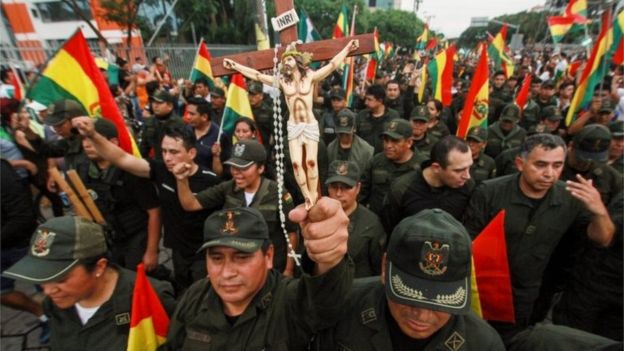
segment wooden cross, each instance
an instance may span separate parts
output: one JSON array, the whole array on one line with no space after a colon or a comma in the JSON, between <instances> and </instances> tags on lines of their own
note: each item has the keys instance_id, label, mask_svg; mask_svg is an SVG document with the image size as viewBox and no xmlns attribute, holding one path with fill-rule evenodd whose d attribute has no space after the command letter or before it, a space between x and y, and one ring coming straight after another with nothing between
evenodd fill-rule
<instances>
[{"instance_id":1,"label":"wooden cross","mask_svg":"<svg viewBox=\"0 0 624 351\"><path fill-rule=\"evenodd\" d=\"M303 44L297 46L298 51L313 53L312 61L322 61L329 60L345 47L350 40L355 39L359 40L359 47L356 51L352 52L349 56L366 54L374 51L374 37L373 33L368 33L349 37L319 41ZM223 65L223 59L228 58L234 61L259 70L263 70L272 69L274 65L273 60L275 56L274 48L259 51L242 53L228 56L213 58L211 64L213 76L217 77L232 74L237 72L226 69ZM287 45L294 41L298 40L297 25L283 29L279 34L281 46L277 54L279 59ZM293 0L275 0L276 6L276 11L278 16L290 10L294 9Z\"/></svg>"}]
</instances>

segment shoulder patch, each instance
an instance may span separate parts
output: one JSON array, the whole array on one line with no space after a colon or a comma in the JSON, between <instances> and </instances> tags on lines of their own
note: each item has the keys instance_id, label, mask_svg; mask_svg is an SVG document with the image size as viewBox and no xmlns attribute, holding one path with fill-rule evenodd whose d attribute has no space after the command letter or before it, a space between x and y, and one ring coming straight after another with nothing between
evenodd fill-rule
<instances>
[{"instance_id":1,"label":"shoulder patch","mask_svg":"<svg viewBox=\"0 0 624 351\"><path fill-rule=\"evenodd\" d=\"M124 312L126 313L123 313L115 315L115 321L116 325L120 326L123 325L130 324L130 315L128 312Z\"/></svg>"},{"instance_id":2,"label":"shoulder patch","mask_svg":"<svg viewBox=\"0 0 624 351\"><path fill-rule=\"evenodd\" d=\"M361 314L361 319L363 324L367 324L377 320L377 318L376 313L374 308L369 308L367 309L362 311Z\"/></svg>"}]
</instances>

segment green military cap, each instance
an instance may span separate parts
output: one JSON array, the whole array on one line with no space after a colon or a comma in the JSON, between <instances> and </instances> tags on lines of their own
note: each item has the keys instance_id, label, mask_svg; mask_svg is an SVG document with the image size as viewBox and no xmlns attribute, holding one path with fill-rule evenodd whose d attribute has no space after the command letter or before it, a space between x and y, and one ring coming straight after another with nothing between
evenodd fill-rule
<instances>
[{"instance_id":1,"label":"green military cap","mask_svg":"<svg viewBox=\"0 0 624 351\"><path fill-rule=\"evenodd\" d=\"M250 166L255 163L266 162L266 151L263 145L256 140L253 139L239 140L233 147L232 155L224 164L230 165L239 168L245 168Z\"/></svg>"},{"instance_id":2,"label":"green military cap","mask_svg":"<svg viewBox=\"0 0 624 351\"><path fill-rule=\"evenodd\" d=\"M327 185L334 183L340 182L352 187L356 185L360 180L360 170L356 163L352 161L334 160L329 166L328 178L325 183Z\"/></svg>"},{"instance_id":3,"label":"green military cap","mask_svg":"<svg viewBox=\"0 0 624 351\"><path fill-rule=\"evenodd\" d=\"M410 120L415 121L421 121L428 122L430 118L430 114L429 111L426 106L415 106L411 112Z\"/></svg>"},{"instance_id":4,"label":"green military cap","mask_svg":"<svg viewBox=\"0 0 624 351\"><path fill-rule=\"evenodd\" d=\"M68 119L81 116L87 116L88 114L81 104L74 100L65 99L61 99L56 101L48 106L48 115L44 122L47 125L52 126L57 125L63 122Z\"/></svg>"},{"instance_id":5,"label":"green military cap","mask_svg":"<svg viewBox=\"0 0 624 351\"><path fill-rule=\"evenodd\" d=\"M118 136L118 132L116 127L113 122L104 118L97 118L94 124L95 130L97 132L103 136L107 139L115 138Z\"/></svg>"},{"instance_id":6,"label":"green military cap","mask_svg":"<svg viewBox=\"0 0 624 351\"><path fill-rule=\"evenodd\" d=\"M155 91L151 97L152 100L156 102L163 103L163 102L168 103L172 103L174 102L174 98L168 91L161 89L159 89Z\"/></svg>"},{"instance_id":7,"label":"green military cap","mask_svg":"<svg viewBox=\"0 0 624 351\"><path fill-rule=\"evenodd\" d=\"M381 135L386 135L393 139L403 139L411 137L412 133L412 128L409 122L403 119L398 118L390 121L386 126L385 130Z\"/></svg>"},{"instance_id":8,"label":"green military cap","mask_svg":"<svg viewBox=\"0 0 624 351\"><path fill-rule=\"evenodd\" d=\"M345 108L340 111L336 114L335 129L335 133L348 134L353 134L354 132L356 115L352 111L347 108Z\"/></svg>"},{"instance_id":9,"label":"green military cap","mask_svg":"<svg viewBox=\"0 0 624 351\"><path fill-rule=\"evenodd\" d=\"M487 129L480 126L474 126L469 129L469 130L467 134L466 139L473 139L479 142L483 142L487 141L488 134Z\"/></svg>"},{"instance_id":10,"label":"green military cap","mask_svg":"<svg viewBox=\"0 0 624 351\"><path fill-rule=\"evenodd\" d=\"M265 241L269 239L269 234L268 227L264 218L258 210L250 207L241 207L218 211L207 218L204 223L204 242L198 251L199 253L209 247L222 246L230 247L237 250L250 253L259 250Z\"/></svg>"},{"instance_id":11,"label":"green military cap","mask_svg":"<svg viewBox=\"0 0 624 351\"><path fill-rule=\"evenodd\" d=\"M346 98L346 94L345 90L340 87L334 87L336 88L332 88L330 92L330 99L339 99L341 100Z\"/></svg>"},{"instance_id":12,"label":"green military cap","mask_svg":"<svg viewBox=\"0 0 624 351\"><path fill-rule=\"evenodd\" d=\"M388 245L385 280L385 289L387 297L397 303L454 314L466 314L470 312L471 239L462 224L442 209L426 209L401 221L393 231Z\"/></svg>"},{"instance_id":13,"label":"green military cap","mask_svg":"<svg viewBox=\"0 0 624 351\"><path fill-rule=\"evenodd\" d=\"M38 284L52 282L61 280L80 260L99 256L107 252L107 247L104 230L101 225L76 216L65 216L52 218L39 226L31 238L28 254L14 265L1 274L6 277Z\"/></svg>"},{"instance_id":14,"label":"green military cap","mask_svg":"<svg viewBox=\"0 0 624 351\"><path fill-rule=\"evenodd\" d=\"M500 119L502 121L511 121L515 122L519 120L520 116L520 108L514 103L510 103L505 106L501 114Z\"/></svg>"},{"instance_id":15,"label":"green military cap","mask_svg":"<svg viewBox=\"0 0 624 351\"><path fill-rule=\"evenodd\" d=\"M619 120L610 123L609 126L610 132L611 130L612 137L617 138L619 138L624 137L624 121Z\"/></svg>"},{"instance_id":16,"label":"green military cap","mask_svg":"<svg viewBox=\"0 0 624 351\"><path fill-rule=\"evenodd\" d=\"M591 124L586 126L577 134L573 138L575 154L576 157L582 160L589 161L606 162L608 158L608 154L611 138L612 138L610 130L605 126L597 124Z\"/></svg>"},{"instance_id":17,"label":"green military cap","mask_svg":"<svg viewBox=\"0 0 624 351\"><path fill-rule=\"evenodd\" d=\"M601 106L599 112L600 113L610 113L614 111L614 109L613 105L609 99L604 99L601 104Z\"/></svg>"},{"instance_id":18,"label":"green military cap","mask_svg":"<svg viewBox=\"0 0 624 351\"><path fill-rule=\"evenodd\" d=\"M254 81L250 83L248 87L248 93L254 95L263 93L263 84L259 82Z\"/></svg>"},{"instance_id":19,"label":"green military cap","mask_svg":"<svg viewBox=\"0 0 624 351\"><path fill-rule=\"evenodd\" d=\"M216 87L215 87L210 90L210 94L211 96L220 97L225 97L225 93L223 89Z\"/></svg>"},{"instance_id":20,"label":"green military cap","mask_svg":"<svg viewBox=\"0 0 624 351\"><path fill-rule=\"evenodd\" d=\"M560 120L564 119L560 109L556 106L550 105L543 108L540 114L542 120L543 119L547 119L553 121Z\"/></svg>"}]
</instances>

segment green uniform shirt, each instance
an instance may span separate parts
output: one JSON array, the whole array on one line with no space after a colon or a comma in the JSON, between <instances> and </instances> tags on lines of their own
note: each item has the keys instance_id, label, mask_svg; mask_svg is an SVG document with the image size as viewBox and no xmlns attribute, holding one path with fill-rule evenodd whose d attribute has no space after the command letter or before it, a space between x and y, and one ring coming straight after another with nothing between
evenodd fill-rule
<instances>
[{"instance_id":1,"label":"green uniform shirt","mask_svg":"<svg viewBox=\"0 0 624 351\"><path fill-rule=\"evenodd\" d=\"M427 134L432 136L438 139L444 138L446 136L450 135L450 132L447 126L443 121L439 120L438 123L427 131Z\"/></svg>"},{"instance_id":2,"label":"green uniform shirt","mask_svg":"<svg viewBox=\"0 0 624 351\"><path fill-rule=\"evenodd\" d=\"M603 163L593 162L588 170L583 172L578 171L572 168L566 160L566 162L560 178L563 181L569 180L578 181L575 175L579 174L586 179L592 179L592 185L599 191L603 203L607 206L615 195L622 191L624 178L622 174L618 172L612 167Z\"/></svg>"},{"instance_id":3,"label":"green uniform shirt","mask_svg":"<svg viewBox=\"0 0 624 351\"><path fill-rule=\"evenodd\" d=\"M324 351L338 350L367 351L392 351L393 347L387 320L389 313L385 291L379 277L356 280L347 300L347 305L342 317L335 327L324 331L315 342L313 350ZM502 351L506 349L496 331L485 322L471 312L466 315L454 315L449 320L431 339L423 351Z\"/></svg>"},{"instance_id":4,"label":"green uniform shirt","mask_svg":"<svg viewBox=\"0 0 624 351\"><path fill-rule=\"evenodd\" d=\"M282 278L278 271L270 270L265 284L255 296L246 309L231 326L226 318L220 298L212 288L208 279L201 280L192 285L179 302L171 322L166 344L161 349L168 350L208 351L215 350L304 350L314 332L333 326L341 315L352 280L353 267L351 262L346 257L335 267L323 275L317 276L304 275L298 279Z\"/></svg>"},{"instance_id":5,"label":"green uniform shirt","mask_svg":"<svg viewBox=\"0 0 624 351\"><path fill-rule=\"evenodd\" d=\"M199 192L196 196L203 208L208 209L223 209L249 206L258 210L263 216L268 225L270 238L274 246L274 267L281 272L285 269L287 257L287 244L281 227L280 216L278 208L277 183L269 179L262 177L261 183L259 188L255 194L251 203L247 206L244 190L237 187L234 180L229 180ZM284 188L284 193L282 198L284 215L287 215L294 207L292 199L289 193ZM297 233L297 226L287 220L286 227L288 233Z\"/></svg>"},{"instance_id":6,"label":"green uniform shirt","mask_svg":"<svg viewBox=\"0 0 624 351\"><path fill-rule=\"evenodd\" d=\"M273 108L271 103L264 99L261 104L257 107L252 107L252 113L261 135L265 145L268 145L274 132L273 119Z\"/></svg>"},{"instance_id":7,"label":"green uniform shirt","mask_svg":"<svg viewBox=\"0 0 624 351\"><path fill-rule=\"evenodd\" d=\"M119 275L117 284L110 299L102 305L88 321L83 325L74 307L63 309L56 307L50 299L46 298L43 303L44 313L48 316L51 330L50 350L69 351L125 351L127 346L130 324L132 298L136 273L116 266L110 266L118 271ZM173 290L170 283L149 279L168 314L172 315L175 305L175 300L173 296Z\"/></svg>"},{"instance_id":8,"label":"green uniform shirt","mask_svg":"<svg viewBox=\"0 0 624 351\"><path fill-rule=\"evenodd\" d=\"M374 147L375 153L381 152L383 149L383 141L380 135L386 128L387 123L396 118L400 118L399 114L396 110L386 107L383 115L379 117L373 117L369 109L366 109L359 112L356 119L356 133L367 142Z\"/></svg>"},{"instance_id":9,"label":"green uniform shirt","mask_svg":"<svg viewBox=\"0 0 624 351\"><path fill-rule=\"evenodd\" d=\"M610 166L612 167L621 174L624 174L624 155L622 156L621 156L611 163Z\"/></svg>"},{"instance_id":10,"label":"green uniform shirt","mask_svg":"<svg viewBox=\"0 0 624 351\"><path fill-rule=\"evenodd\" d=\"M357 208L349 217L350 222L348 228L349 233L348 246L348 252L354 263L355 267L355 278L377 275L381 274L381 259L386 237L383 227L377 215L362 205L358 204Z\"/></svg>"},{"instance_id":11,"label":"green uniform shirt","mask_svg":"<svg viewBox=\"0 0 624 351\"><path fill-rule=\"evenodd\" d=\"M582 203L570 195L564 182L558 181L538 203L524 196L519 186L519 174L515 174L484 181L474 192L464 216L464 225L474 239L502 209L506 209L505 222L505 231L516 321L516 325L507 325L513 330L501 330L504 339L527 327L530 316L542 282L543 273L555 248L566 233L581 235L586 232L586 227L590 218Z\"/></svg>"},{"instance_id":12,"label":"green uniform shirt","mask_svg":"<svg viewBox=\"0 0 624 351\"><path fill-rule=\"evenodd\" d=\"M351 161L356 163L361 171L365 170L368 166L372 158L373 158L374 148L363 139L357 135L353 135L353 141L350 149L345 150L340 147L340 143L338 139L331 142L327 147L328 161L329 164L335 160Z\"/></svg>"},{"instance_id":13,"label":"green uniform shirt","mask_svg":"<svg viewBox=\"0 0 624 351\"><path fill-rule=\"evenodd\" d=\"M145 123L145 128L142 136L142 140L140 146L140 150L143 157L148 157L153 149L153 159L162 160L161 142L164 136L165 129L172 127L176 127L183 128L185 125L181 118L172 111L168 116L162 119L155 116L148 118Z\"/></svg>"},{"instance_id":14,"label":"green uniform shirt","mask_svg":"<svg viewBox=\"0 0 624 351\"><path fill-rule=\"evenodd\" d=\"M435 143L440 139L430 133L426 133L424 138L423 138L419 140L414 140L414 148L416 149L428 158L430 157L430 153Z\"/></svg>"},{"instance_id":15,"label":"green uniform shirt","mask_svg":"<svg viewBox=\"0 0 624 351\"><path fill-rule=\"evenodd\" d=\"M485 180L493 178L496 176L496 165L494 159L482 152L481 153L478 158L474 160L473 164L470 169L470 175L473 180L478 184Z\"/></svg>"},{"instance_id":16,"label":"green uniform shirt","mask_svg":"<svg viewBox=\"0 0 624 351\"><path fill-rule=\"evenodd\" d=\"M370 209L380 216L384 199L392 183L396 178L413 170L420 169L420 163L426 159L420 152L414 152L412 158L406 162L401 164L397 164L389 160L383 153L379 153L374 156L368 167L362 174L360 198L362 204L368 204Z\"/></svg>"},{"instance_id":17,"label":"green uniform shirt","mask_svg":"<svg viewBox=\"0 0 624 351\"><path fill-rule=\"evenodd\" d=\"M500 122L497 122L488 128L488 134L487 145L485 151L486 154L493 158L495 158L502 152L508 149L521 145L525 139L526 131L522 128L516 125L512 130L505 134L500 127Z\"/></svg>"}]
</instances>

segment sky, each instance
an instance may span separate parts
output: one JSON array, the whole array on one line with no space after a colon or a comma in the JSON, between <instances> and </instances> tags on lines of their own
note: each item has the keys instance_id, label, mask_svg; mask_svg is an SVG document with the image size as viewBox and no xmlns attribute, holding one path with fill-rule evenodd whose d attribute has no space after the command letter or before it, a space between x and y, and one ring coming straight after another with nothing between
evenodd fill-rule
<instances>
[{"instance_id":1,"label":"sky","mask_svg":"<svg viewBox=\"0 0 624 351\"><path fill-rule=\"evenodd\" d=\"M500 15L517 13L531 8L538 5L544 5L545 0L422 0L417 16L426 21L426 16L432 16L430 19L430 28L438 32L443 32L447 38L458 37L464 30L468 28L472 17L484 17L493 18Z\"/></svg>"}]
</instances>

